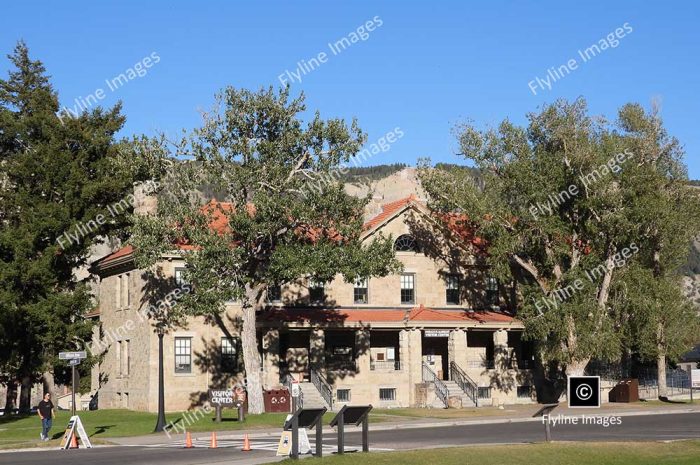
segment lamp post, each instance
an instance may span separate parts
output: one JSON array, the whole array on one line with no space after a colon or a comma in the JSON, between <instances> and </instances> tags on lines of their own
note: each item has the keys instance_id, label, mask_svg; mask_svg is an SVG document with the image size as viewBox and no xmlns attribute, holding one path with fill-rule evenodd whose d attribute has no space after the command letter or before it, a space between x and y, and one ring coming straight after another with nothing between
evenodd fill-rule
<instances>
[{"instance_id":1,"label":"lamp post","mask_svg":"<svg viewBox=\"0 0 700 465\"><path fill-rule=\"evenodd\" d=\"M154 432L163 432L166 424L165 416L164 385L163 351L163 342L164 332L162 328L158 328L158 365L159 363L158 372L158 417Z\"/></svg>"}]
</instances>

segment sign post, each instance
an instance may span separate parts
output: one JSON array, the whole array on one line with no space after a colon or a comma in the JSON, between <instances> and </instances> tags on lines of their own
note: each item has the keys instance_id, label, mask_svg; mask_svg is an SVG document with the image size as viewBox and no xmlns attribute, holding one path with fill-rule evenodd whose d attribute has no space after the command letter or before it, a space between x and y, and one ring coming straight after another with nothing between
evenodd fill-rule
<instances>
[{"instance_id":1,"label":"sign post","mask_svg":"<svg viewBox=\"0 0 700 465\"><path fill-rule=\"evenodd\" d=\"M75 367L84 359L88 357L86 351L73 351L71 352L59 352L59 360L68 360L71 367L72 401L72 416L76 416L76 412L75 403L76 405L75 396L76 374Z\"/></svg>"},{"instance_id":2,"label":"sign post","mask_svg":"<svg viewBox=\"0 0 700 465\"><path fill-rule=\"evenodd\" d=\"M695 388L700 388L700 369L695 369L691 368L689 371L690 380L690 400L692 404L693 402L694 396L693 392Z\"/></svg>"},{"instance_id":3,"label":"sign post","mask_svg":"<svg viewBox=\"0 0 700 465\"><path fill-rule=\"evenodd\" d=\"M302 453L307 453L311 451L310 444L306 430L308 428L316 428L316 442L315 446L316 450L315 457L322 457L322 419L327 410L326 408L314 409L305 409L301 408L289 416L284 425L282 436L280 439L277 455L288 455L295 460L299 458L300 450L300 432L301 434L301 444L303 447ZM291 441L291 451L289 447Z\"/></svg>"},{"instance_id":4,"label":"sign post","mask_svg":"<svg viewBox=\"0 0 700 465\"><path fill-rule=\"evenodd\" d=\"M543 405L541 409L536 412L533 417L541 416L543 418L545 426L545 438L546 442L551 442L551 428L549 419L549 415L560 403L553 403L551 404L547 404Z\"/></svg>"},{"instance_id":5,"label":"sign post","mask_svg":"<svg viewBox=\"0 0 700 465\"><path fill-rule=\"evenodd\" d=\"M338 447L337 454L344 454L344 427L346 423L355 425L356 426L362 424L362 448L363 452L369 452L368 423L368 415L372 408L372 405L364 406L352 406L344 405L341 409L331 421L330 424L331 427L337 427L338 443Z\"/></svg>"}]
</instances>

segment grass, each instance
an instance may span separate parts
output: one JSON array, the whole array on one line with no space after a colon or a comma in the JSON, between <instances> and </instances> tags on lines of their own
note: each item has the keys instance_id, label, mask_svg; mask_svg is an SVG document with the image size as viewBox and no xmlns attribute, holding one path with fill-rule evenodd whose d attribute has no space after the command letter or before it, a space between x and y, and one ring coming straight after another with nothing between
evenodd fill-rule
<instances>
[{"instance_id":1,"label":"grass","mask_svg":"<svg viewBox=\"0 0 700 465\"><path fill-rule=\"evenodd\" d=\"M439 463L443 465L564 465L698 465L700 456L700 441L695 440L669 443L652 442L588 443L561 443L494 446L479 446L399 452L373 453L363 460L374 465L424 465L428 463ZM331 465L353 465L362 460L358 452L341 456L331 456L320 459L308 459L308 464L319 463Z\"/></svg>"},{"instance_id":2,"label":"grass","mask_svg":"<svg viewBox=\"0 0 700 465\"><path fill-rule=\"evenodd\" d=\"M538 407L531 405L525 406L508 406L504 409L499 409L496 407L487 407L455 409L433 409L417 408L383 409L373 409L372 414L377 415L416 418L455 419L460 419L473 417L496 416L502 416L509 415L515 412L523 412L536 411Z\"/></svg>"},{"instance_id":3,"label":"grass","mask_svg":"<svg viewBox=\"0 0 700 465\"><path fill-rule=\"evenodd\" d=\"M157 414L119 409L80 412L80 418L91 440L152 434L157 418ZM70 417L70 412L58 411L50 434L53 441L43 444L39 439L41 424L37 415L0 417L0 449L16 447L51 446L59 444ZM266 428L281 428L286 418L287 413L269 413L247 416L245 422L237 422L235 410L224 410L223 421L219 423L213 421L214 415L198 416L188 412L185 418L182 413L166 414L166 422L177 422L180 418L180 424L185 425L188 431L193 432L252 430ZM324 416L324 423L328 424L335 414L330 412ZM371 423L385 421L384 417L371 417ZM173 433L182 432L174 427Z\"/></svg>"}]
</instances>

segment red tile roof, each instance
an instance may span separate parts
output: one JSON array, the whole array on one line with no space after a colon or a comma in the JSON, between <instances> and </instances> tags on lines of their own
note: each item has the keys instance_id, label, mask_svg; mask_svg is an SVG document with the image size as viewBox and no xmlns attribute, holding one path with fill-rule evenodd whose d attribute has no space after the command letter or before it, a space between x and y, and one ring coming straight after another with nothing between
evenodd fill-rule
<instances>
[{"instance_id":1,"label":"red tile roof","mask_svg":"<svg viewBox=\"0 0 700 465\"><path fill-rule=\"evenodd\" d=\"M132 245L126 245L120 249L106 256L99 260L101 266L110 262L122 257L129 255L133 253L134 249Z\"/></svg>"},{"instance_id":2,"label":"red tile roof","mask_svg":"<svg viewBox=\"0 0 700 465\"><path fill-rule=\"evenodd\" d=\"M374 228L393 216L406 206L410 204L418 201L415 195L412 194L405 198L382 205L382 212L369 220L364 225L364 229L369 230Z\"/></svg>"},{"instance_id":3,"label":"red tile roof","mask_svg":"<svg viewBox=\"0 0 700 465\"><path fill-rule=\"evenodd\" d=\"M409 321L448 321L452 322L463 321L485 323L509 323L514 321L513 317L502 313L490 311L476 311L454 310L436 310L422 306L414 308L410 311L409 317Z\"/></svg>"},{"instance_id":4,"label":"red tile roof","mask_svg":"<svg viewBox=\"0 0 700 465\"><path fill-rule=\"evenodd\" d=\"M261 319L272 321L295 322L309 322L333 324L360 322L370 323L375 322L429 322L476 323L511 323L516 321L513 317L502 313L491 311L441 310L432 309L422 306L409 309L339 309L317 308L295 308L283 307L269 309L263 312Z\"/></svg>"}]
</instances>

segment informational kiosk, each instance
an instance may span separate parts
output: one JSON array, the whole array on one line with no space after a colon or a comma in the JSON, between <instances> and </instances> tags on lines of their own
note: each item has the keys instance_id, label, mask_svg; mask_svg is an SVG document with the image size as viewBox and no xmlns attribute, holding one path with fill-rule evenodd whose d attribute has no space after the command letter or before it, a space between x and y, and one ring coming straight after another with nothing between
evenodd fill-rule
<instances>
[{"instance_id":1,"label":"informational kiosk","mask_svg":"<svg viewBox=\"0 0 700 465\"><path fill-rule=\"evenodd\" d=\"M544 418L545 415L549 415L560 403L552 403L550 404L544 404L541 409L536 412L532 417L543 417L544 421L545 429L545 438L546 442L551 442L551 438L550 419L548 418Z\"/></svg>"},{"instance_id":2,"label":"informational kiosk","mask_svg":"<svg viewBox=\"0 0 700 465\"><path fill-rule=\"evenodd\" d=\"M331 421L330 424L331 427L337 427L338 443L338 454L344 454L344 425L351 424L357 426L362 423L362 448L363 452L369 452L368 429L368 415L372 408L372 405L364 406L352 406L344 405L341 409Z\"/></svg>"},{"instance_id":3,"label":"informational kiosk","mask_svg":"<svg viewBox=\"0 0 700 465\"><path fill-rule=\"evenodd\" d=\"M322 457L322 419L327 410L326 408L312 409L304 409L302 408L293 413L289 419L284 423L284 431L291 431L292 435L292 446L290 456L293 459L299 459L299 428L305 428L307 429L316 428L316 448L315 457Z\"/></svg>"}]
</instances>

